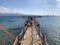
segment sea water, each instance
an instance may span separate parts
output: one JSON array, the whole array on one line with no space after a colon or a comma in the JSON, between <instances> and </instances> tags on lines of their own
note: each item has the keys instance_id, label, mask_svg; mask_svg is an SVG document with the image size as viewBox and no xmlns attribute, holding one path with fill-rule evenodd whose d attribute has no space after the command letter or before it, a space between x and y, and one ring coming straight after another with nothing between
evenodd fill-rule
<instances>
[{"instance_id":1,"label":"sea water","mask_svg":"<svg viewBox=\"0 0 60 45\"><path fill-rule=\"evenodd\" d=\"M60 17L56 16L57 17L54 16L50 16L52 17L43 17L38 19L39 23L40 23L40 27L43 33L45 33L47 38L48 44L49 45L60 45Z\"/></svg>"},{"instance_id":2,"label":"sea water","mask_svg":"<svg viewBox=\"0 0 60 45\"><path fill-rule=\"evenodd\" d=\"M16 37L16 35L17 37L20 32L21 34L22 29L24 26L26 19L27 18L23 18L19 16L0 16L0 26L2 26L8 30L6 31L8 31L13 35ZM14 41L14 39L12 38L7 34L0 29L0 45L12 45Z\"/></svg>"},{"instance_id":3,"label":"sea water","mask_svg":"<svg viewBox=\"0 0 60 45\"><path fill-rule=\"evenodd\" d=\"M42 32L45 33L45 34L47 38L48 45L60 45L60 17L56 16L57 17L53 16L49 16L51 17L46 17L36 18L36 20L40 23L40 27ZM8 31L16 37L20 32L21 34L21 31L25 25L24 25L26 22L26 18L23 18L19 16L0 16L0 26L2 26L6 28L7 30ZM12 45L14 41L14 39L12 38L7 34L0 29L0 45ZM21 30L21 28L22 28L22 29Z\"/></svg>"}]
</instances>

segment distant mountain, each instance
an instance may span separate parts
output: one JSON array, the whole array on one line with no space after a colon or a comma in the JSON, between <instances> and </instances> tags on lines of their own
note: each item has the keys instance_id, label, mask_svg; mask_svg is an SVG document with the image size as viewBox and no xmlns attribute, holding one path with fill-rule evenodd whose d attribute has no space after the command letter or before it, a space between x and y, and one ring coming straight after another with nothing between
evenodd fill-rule
<instances>
[{"instance_id":1,"label":"distant mountain","mask_svg":"<svg viewBox=\"0 0 60 45\"><path fill-rule=\"evenodd\" d=\"M4 13L0 13L0 16L24 16L24 14L19 14L7 13L8 14Z\"/></svg>"},{"instance_id":2,"label":"distant mountain","mask_svg":"<svg viewBox=\"0 0 60 45\"><path fill-rule=\"evenodd\" d=\"M8 13L0 13L0 16L37 16L42 17L39 15L32 15L24 14L20 14Z\"/></svg>"}]
</instances>

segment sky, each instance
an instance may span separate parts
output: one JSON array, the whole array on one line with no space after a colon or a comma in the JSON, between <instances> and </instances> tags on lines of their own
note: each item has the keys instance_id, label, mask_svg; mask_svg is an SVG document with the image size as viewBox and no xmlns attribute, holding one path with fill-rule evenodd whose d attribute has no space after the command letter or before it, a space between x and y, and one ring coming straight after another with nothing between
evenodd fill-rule
<instances>
[{"instance_id":1,"label":"sky","mask_svg":"<svg viewBox=\"0 0 60 45\"><path fill-rule=\"evenodd\" d=\"M0 13L10 13L19 14L23 14L36 15L56 15L60 16L60 0L0 0Z\"/></svg>"}]
</instances>

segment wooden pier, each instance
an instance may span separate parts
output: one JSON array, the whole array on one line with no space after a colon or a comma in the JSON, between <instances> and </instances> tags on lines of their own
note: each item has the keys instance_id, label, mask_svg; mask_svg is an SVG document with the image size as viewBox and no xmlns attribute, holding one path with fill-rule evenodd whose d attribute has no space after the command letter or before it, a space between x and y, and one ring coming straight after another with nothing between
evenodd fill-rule
<instances>
[{"instance_id":1,"label":"wooden pier","mask_svg":"<svg viewBox=\"0 0 60 45\"><path fill-rule=\"evenodd\" d=\"M26 26L26 30L25 31L24 29L21 34L19 34L19 36L17 36L15 41L13 45L48 45L46 39L47 38L42 38L40 37L40 33L37 28L37 27L41 26L37 23L36 22L36 21L34 17L28 17L28 18L27 22L25 26ZM21 38L20 36L22 34ZM40 29L39 28L39 30L40 30ZM43 34L43 36L44 36L44 35Z\"/></svg>"}]
</instances>

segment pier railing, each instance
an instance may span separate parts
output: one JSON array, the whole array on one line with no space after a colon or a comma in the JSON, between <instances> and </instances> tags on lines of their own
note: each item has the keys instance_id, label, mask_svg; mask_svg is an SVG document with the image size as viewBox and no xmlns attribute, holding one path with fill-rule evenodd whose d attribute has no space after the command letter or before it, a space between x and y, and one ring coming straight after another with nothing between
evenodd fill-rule
<instances>
[{"instance_id":1,"label":"pier railing","mask_svg":"<svg viewBox=\"0 0 60 45\"><path fill-rule=\"evenodd\" d=\"M48 45L47 42L47 41L46 37L44 33L41 33L40 26L40 24L38 22L37 24L34 18L31 20L29 17L29 21L28 19L26 26L25 24L25 27L22 31L17 37L18 41L18 45L20 45L22 41L26 31L27 31L27 28L31 26L32 27L32 31L35 30L36 30L41 40L42 45ZM15 41L13 45L17 45L17 43ZM33 32L32 34L32 41L33 39ZM33 21L32 22L32 20L33 20ZM29 41L30 41L30 40L29 39Z\"/></svg>"},{"instance_id":2,"label":"pier railing","mask_svg":"<svg viewBox=\"0 0 60 45\"><path fill-rule=\"evenodd\" d=\"M20 45L20 44L23 39L23 37L26 31L27 27L27 25L23 30L22 28L22 32L16 37L17 42L16 40L13 44L14 45L18 45L16 44Z\"/></svg>"},{"instance_id":3,"label":"pier railing","mask_svg":"<svg viewBox=\"0 0 60 45\"><path fill-rule=\"evenodd\" d=\"M43 45L48 45L46 35L45 34L41 32L40 25L37 21L35 21L35 25L36 31L37 31L40 38L41 38L42 42Z\"/></svg>"}]
</instances>

